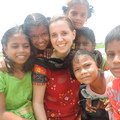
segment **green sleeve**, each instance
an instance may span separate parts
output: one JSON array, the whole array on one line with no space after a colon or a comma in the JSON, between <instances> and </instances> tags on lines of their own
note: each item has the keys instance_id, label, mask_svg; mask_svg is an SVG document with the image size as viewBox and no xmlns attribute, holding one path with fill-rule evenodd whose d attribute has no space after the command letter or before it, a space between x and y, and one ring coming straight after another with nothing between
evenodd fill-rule
<instances>
[{"instance_id":1,"label":"green sleeve","mask_svg":"<svg viewBox=\"0 0 120 120\"><path fill-rule=\"evenodd\" d=\"M0 92L4 92L6 87L6 83L4 79L4 75L5 75L1 70L0 73Z\"/></svg>"}]
</instances>

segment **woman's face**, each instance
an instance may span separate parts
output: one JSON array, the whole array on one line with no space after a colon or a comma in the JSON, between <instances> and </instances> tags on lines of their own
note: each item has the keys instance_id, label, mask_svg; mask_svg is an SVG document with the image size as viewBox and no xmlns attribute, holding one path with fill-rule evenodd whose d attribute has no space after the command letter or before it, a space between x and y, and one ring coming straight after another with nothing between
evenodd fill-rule
<instances>
[{"instance_id":1,"label":"woman's face","mask_svg":"<svg viewBox=\"0 0 120 120\"><path fill-rule=\"evenodd\" d=\"M68 22L65 20L58 20L56 21L51 23L49 27L50 35L51 42L53 47L58 53L62 54L66 54L70 52L71 47L73 43L73 41L75 38L76 33L75 30L72 31L69 26Z\"/></svg>"},{"instance_id":2,"label":"woman's face","mask_svg":"<svg viewBox=\"0 0 120 120\"><path fill-rule=\"evenodd\" d=\"M49 31L47 27L48 26L42 25L39 26L35 26L31 27L31 29L29 31L29 36L33 46L38 49L41 50L47 49L46 48L49 42Z\"/></svg>"},{"instance_id":3,"label":"woman's face","mask_svg":"<svg viewBox=\"0 0 120 120\"><path fill-rule=\"evenodd\" d=\"M83 26L87 20L88 18L88 9L86 5L80 4L76 4L75 6L74 4L68 12L67 15L71 20L73 23L75 29L79 29L79 28L83 27Z\"/></svg>"}]
</instances>

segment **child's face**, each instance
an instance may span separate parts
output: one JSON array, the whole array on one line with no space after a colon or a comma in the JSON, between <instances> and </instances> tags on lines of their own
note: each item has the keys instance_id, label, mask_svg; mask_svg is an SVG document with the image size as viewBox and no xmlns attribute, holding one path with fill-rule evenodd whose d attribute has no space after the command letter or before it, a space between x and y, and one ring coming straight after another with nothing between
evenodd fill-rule
<instances>
[{"instance_id":1,"label":"child's face","mask_svg":"<svg viewBox=\"0 0 120 120\"><path fill-rule=\"evenodd\" d=\"M49 28L50 32L50 36L51 42L53 47L58 53L63 55L69 53L72 45L73 43L74 38L75 40L75 34L76 36L75 32L76 34L75 30L72 31L69 26L66 20L58 20L50 24Z\"/></svg>"},{"instance_id":2,"label":"child's face","mask_svg":"<svg viewBox=\"0 0 120 120\"><path fill-rule=\"evenodd\" d=\"M94 84L94 83L96 80L98 76L99 71L98 73L98 68L95 61L88 55L79 55L78 58L79 62L73 61L73 71L77 80L82 83L87 84Z\"/></svg>"},{"instance_id":3,"label":"child's face","mask_svg":"<svg viewBox=\"0 0 120 120\"><path fill-rule=\"evenodd\" d=\"M6 54L10 59L14 61L16 65L22 65L26 62L30 55L30 46L28 38L27 39L26 35L18 33L19 34L15 34L11 37L10 38L7 43L7 47L5 46L4 45L4 50Z\"/></svg>"},{"instance_id":4,"label":"child's face","mask_svg":"<svg viewBox=\"0 0 120 120\"><path fill-rule=\"evenodd\" d=\"M77 40L76 38L75 47L75 49L79 50L83 50L92 51L95 49L95 43L92 43L89 39L84 36L80 36Z\"/></svg>"},{"instance_id":5,"label":"child's face","mask_svg":"<svg viewBox=\"0 0 120 120\"><path fill-rule=\"evenodd\" d=\"M38 49L41 50L47 49L46 48L49 42L49 33L48 29L45 25L41 25L37 27L35 26L31 27L31 29L29 31L29 35L33 46Z\"/></svg>"},{"instance_id":6,"label":"child's face","mask_svg":"<svg viewBox=\"0 0 120 120\"><path fill-rule=\"evenodd\" d=\"M109 68L112 73L115 77L120 78L120 39L119 41L117 40L113 40L113 41L108 43L106 47L107 62Z\"/></svg>"},{"instance_id":7,"label":"child's face","mask_svg":"<svg viewBox=\"0 0 120 120\"><path fill-rule=\"evenodd\" d=\"M82 27L87 20L88 18L88 10L86 6L85 5L77 4L75 5L72 6L72 7L67 14L67 15L71 20L73 23L75 29L78 29Z\"/></svg>"}]
</instances>

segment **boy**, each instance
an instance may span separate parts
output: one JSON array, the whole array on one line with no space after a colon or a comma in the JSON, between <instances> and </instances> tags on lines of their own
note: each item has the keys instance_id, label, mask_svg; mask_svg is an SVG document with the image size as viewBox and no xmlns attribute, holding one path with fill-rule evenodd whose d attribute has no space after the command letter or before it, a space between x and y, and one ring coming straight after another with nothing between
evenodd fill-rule
<instances>
[{"instance_id":1,"label":"boy","mask_svg":"<svg viewBox=\"0 0 120 120\"><path fill-rule=\"evenodd\" d=\"M120 120L120 25L117 26L109 32L107 36L106 35L105 44L105 50L107 58L107 64L110 70L110 71L116 78L113 79L115 80L110 80L112 81L108 83L107 88L107 94L109 98L110 102L112 105L113 109L113 113L115 120Z\"/></svg>"}]
</instances>

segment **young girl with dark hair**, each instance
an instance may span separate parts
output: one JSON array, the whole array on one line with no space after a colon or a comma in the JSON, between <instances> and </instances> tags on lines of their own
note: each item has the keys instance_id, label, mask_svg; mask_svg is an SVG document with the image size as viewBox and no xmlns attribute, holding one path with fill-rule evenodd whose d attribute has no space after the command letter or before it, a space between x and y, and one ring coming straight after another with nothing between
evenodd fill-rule
<instances>
[{"instance_id":1,"label":"young girl with dark hair","mask_svg":"<svg viewBox=\"0 0 120 120\"><path fill-rule=\"evenodd\" d=\"M87 84L83 86L82 87L80 91L80 101L83 111L81 120L114 120L112 113L105 111L105 107L104 109L97 109L95 113L90 112L90 113L86 111L85 103L86 99L91 99L93 103L93 106L95 106L96 106L98 99L102 102L106 102L108 98L106 91L106 87L109 81L110 75L111 74L105 73L108 71L104 72L99 72L99 70L102 66L102 56L100 52L95 50L95 51L92 52L84 50L80 50L76 51L72 51L71 56L73 57L72 61L72 65L70 70L74 79L75 77L80 83ZM109 105L106 107L109 111L111 109ZM109 109L108 108L109 106Z\"/></svg>"},{"instance_id":2,"label":"young girl with dark hair","mask_svg":"<svg viewBox=\"0 0 120 120\"><path fill-rule=\"evenodd\" d=\"M30 14L25 18L24 23L24 29L26 33L30 39L33 47L34 53L34 57L41 54L42 56L50 58L50 57L52 53L52 47L49 40L49 29L48 20L43 14L37 13L33 13L31 14Z\"/></svg>"},{"instance_id":3,"label":"young girl with dark hair","mask_svg":"<svg viewBox=\"0 0 120 120\"><path fill-rule=\"evenodd\" d=\"M88 4L90 3L86 0L69 0L67 4L67 6L63 6L62 8L65 15L70 18L73 23L75 29L79 29L79 28L83 27L83 26L88 19L88 17L89 19L94 11L93 8L93 6Z\"/></svg>"},{"instance_id":4,"label":"young girl with dark hair","mask_svg":"<svg viewBox=\"0 0 120 120\"><path fill-rule=\"evenodd\" d=\"M30 42L23 30L23 26L16 26L6 31L2 38L1 42L2 44L3 49L3 53L7 56L5 58L5 62L7 65L8 63L10 67L7 67L8 71L7 73L2 73L4 72L0 71L0 120L34 120L34 117L32 107L32 101L31 103L32 97L32 89L31 72L33 65L30 54L31 51Z\"/></svg>"}]
</instances>

